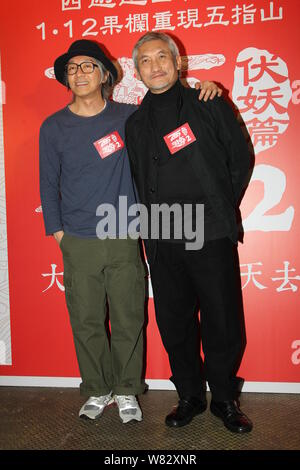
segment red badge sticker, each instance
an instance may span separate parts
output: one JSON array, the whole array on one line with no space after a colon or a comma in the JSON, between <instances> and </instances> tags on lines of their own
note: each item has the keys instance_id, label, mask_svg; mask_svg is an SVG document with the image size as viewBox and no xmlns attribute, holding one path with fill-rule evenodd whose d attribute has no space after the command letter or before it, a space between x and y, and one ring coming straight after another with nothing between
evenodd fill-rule
<instances>
[{"instance_id":1,"label":"red badge sticker","mask_svg":"<svg viewBox=\"0 0 300 470\"><path fill-rule=\"evenodd\" d=\"M185 123L164 137L164 139L168 147L171 154L175 153L194 142L196 139L188 123Z\"/></svg>"},{"instance_id":2,"label":"red badge sticker","mask_svg":"<svg viewBox=\"0 0 300 470\"><path fill-rule=\"evenodd\" d=\"M103 159L109 156L124 147L124 143L121 138L118 132L116 131L106 136L105 136L98 140L93 143L99 154L102 159Z\"/></svg>"}]
</instances>

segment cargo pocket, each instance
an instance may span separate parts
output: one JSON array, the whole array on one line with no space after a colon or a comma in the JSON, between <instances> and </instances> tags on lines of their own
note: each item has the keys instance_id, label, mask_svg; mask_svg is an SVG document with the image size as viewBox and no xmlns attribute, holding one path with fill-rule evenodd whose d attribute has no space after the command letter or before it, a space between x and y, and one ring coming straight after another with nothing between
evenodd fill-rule
<instances>
[{"instance_id":1,"label":"cargo pocket","mask_svg":"<svg viewBox=\"0 0 300 470\"><path fill-rule=\"evenodd\" d=\"M72 286L73 282L72 274L65 269L64 270L63 282L64 281L65 292L70 291L72 290Z\"/></svg>"},{"instance_id":2,"label":"cargo pocket","mask_svg":"<svg viewBox=\"0 0 300 470\"><path fill-rule=\"evenodd\" d=\"M67 306L70 315L71 308L72 310L73 300L73 293L72 289L73 281L73 277L71 273L67 271L65 267L64 270L64 274L63 279L65 291L65 298Z\"/></svg>"}]
</instances>

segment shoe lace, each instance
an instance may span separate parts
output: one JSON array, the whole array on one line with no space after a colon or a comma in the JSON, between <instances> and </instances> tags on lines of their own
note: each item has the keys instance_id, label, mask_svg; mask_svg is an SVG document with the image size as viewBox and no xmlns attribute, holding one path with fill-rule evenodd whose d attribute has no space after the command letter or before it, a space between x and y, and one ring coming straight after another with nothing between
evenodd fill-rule
<instances>
[{"instance_id":1,"label":"shoe lace","mask_svg":"<svg viewBox=\"0 0 300 470\"><path fill-rule=\"evenodd\" d=\"M111 394L107 394L109 395L94 397L90 397L90 400L96 404L100 406L102 405L106 405L111 399Z\"/></svg>"},{"instance_id":2,"label":"shoe lace","mask_svg":"<svg viewBox=\"0 0 300 470\"><path fill-rule=\"evenodd\" d=\"M118 405L122 408L134 407L134 409L137 405L137 402L135 397L130 395L129 396L123 395L116 395L115 397L115 401L116 399Z\"/></svg>"}]
</instances>

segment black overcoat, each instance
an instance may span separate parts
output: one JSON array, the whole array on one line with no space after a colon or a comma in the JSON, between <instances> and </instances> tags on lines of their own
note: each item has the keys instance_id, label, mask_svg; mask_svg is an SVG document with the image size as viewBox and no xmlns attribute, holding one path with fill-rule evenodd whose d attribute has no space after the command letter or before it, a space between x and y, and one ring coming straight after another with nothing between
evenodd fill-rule
<instances>
[{"instance_id":1,"label":"black overcoat","mask_svg":"<svg viewBox=\"0 0 300 470\"><path fill-rule=\"evenodd\" d=\"M250 167L250 155L247 142L231 106L220 96L206 102L198 100L199 91L183 87L180 83L180 102L178 126L187 122L196 138L195 142L180 150L188 155L187 161L191 164L195 175L201 182L201 187L208 202L218 216L215 224L209 227L209 238L216 238L221 225L226 228L232 240L236 242L238 238L238 227L236 217L236 210L239 199L249 177ZM126 141L132 174L137 188L139 200L150 210L150 205L157 202L157 186L158 158L153 127L151 123L150 109L151 105L151 93L148 92L138 110L129 117L126 124ZM144 240L148 260L150 264L154 262L156 251L156 240ZM189 188L187 186L186 193L188 199Z\"/></svg>"}]
</instances>

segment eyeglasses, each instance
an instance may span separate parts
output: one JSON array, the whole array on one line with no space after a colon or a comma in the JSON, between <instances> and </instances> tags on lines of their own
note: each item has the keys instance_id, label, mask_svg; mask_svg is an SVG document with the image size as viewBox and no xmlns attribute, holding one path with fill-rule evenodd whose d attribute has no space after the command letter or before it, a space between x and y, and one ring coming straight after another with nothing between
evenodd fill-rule
<instances>
[{"instance_id":1,"label":"eyeglasses","mask_svg":"<svg viewBox=\"0 0 300 470\"><path fill-rule=\"evenodd\" d=\"M84 74L87 74L92 73L97 66L98 65L92 62L83 62L80 64L72 63L68 63L65 68L66 70L67 75L73 75L77 73L79 67Z\"/></svg>"}]
</instances>

